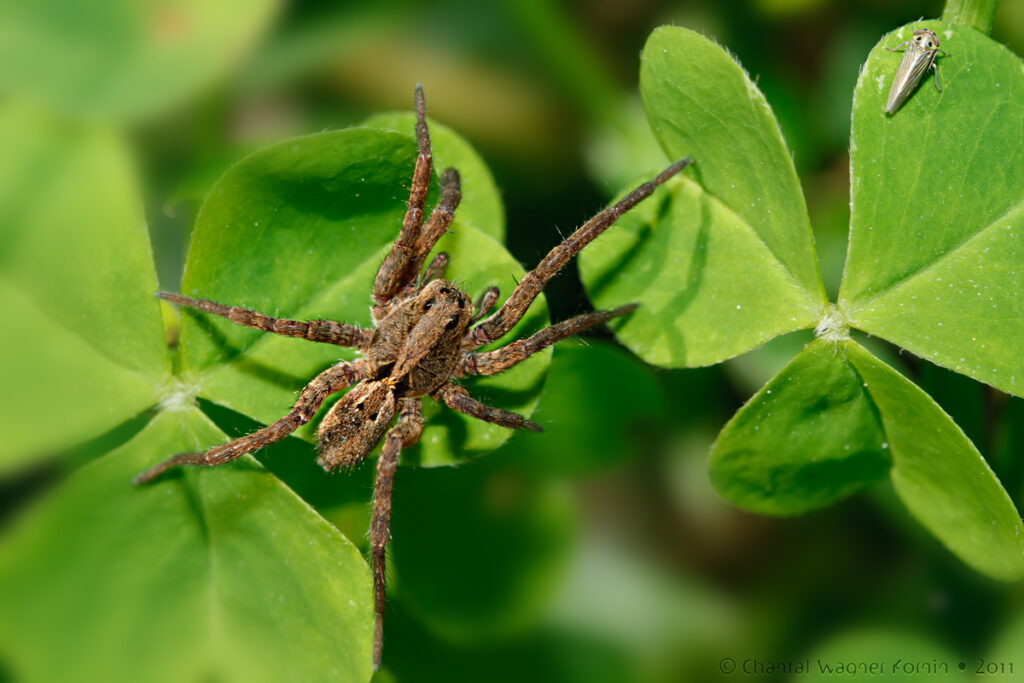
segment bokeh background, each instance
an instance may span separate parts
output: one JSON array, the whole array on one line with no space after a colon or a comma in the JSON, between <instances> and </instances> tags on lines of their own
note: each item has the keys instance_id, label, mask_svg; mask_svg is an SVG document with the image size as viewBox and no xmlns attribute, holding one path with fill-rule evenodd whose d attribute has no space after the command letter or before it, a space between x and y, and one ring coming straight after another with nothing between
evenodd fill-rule
<instances>
[{"instance_id":1,"label":"bokeh background","mask_svg":"<svg viewBox=\"0 0 1024 683\"><path fill-rule=\"evenodd\" d=\"M649 367L601 332L558 345L537 414L546 434L520 434L486 458L457 468L401 469L395 487L392 599L382 681L629 681L818 680L816 662L965 662L968 675L982 662L1008 662L1024 678L1024 598L1019 587L996 584L968 570L910 519L885 484L832 508L788 520L741 513L719 499L704 471L709 447L729 416L811 337L795 334L722 365L690 371ZM626 186L664 165L665 158L648 130L636 88L641 47L652 28L668 23L700 30L729 48L761 87L780 122L806 193L825 281L834 298L844 261L849 210L848 145L851 98L860 63L882 34L914 19L941 15L941 1L718 0L697 2L589 0L258 2L249 10L226 7L217 23L227 37L218 50L196 50L193 64L167 64L166 75L132 98L99 97L85 75L92 58L128 70L115 51L135 41L156 45L149 57L159 61L161 44L189 35L189 3L165 3L139 36L120 33L132 3L51 1L1 9L0 13L56 12L53 33L14 35L1 24L0 94L67 118L92 120L123 132L136 154L161 289L178 290L192 223L204 194L224 169L260 146L294 136L354 125L376 112L409 109L413 83L424 83L430 116L465 135L487 162L506 201L508 249L528 266ZM969 433L1020 508L1024 482L1024 403L892 349L883 356L919 383ZM259 458L364 550L373 463L352 474L342 495L327 495L309 470L310 448L299 441L266 449ZM0 481L0 522L6 528L78 464L131 438L136 423ZM573 264L546 289L553 320L564 319L590 308ZM1024 53L1024 2L1003 0L991 35ZM82 45L60 39L86 31L110 42L110 54L77 54ZM236 415L204 405L228 434L244 433L255 426ZM905 671L873 680L909 680Z\"/></svg>"}]
</instances>

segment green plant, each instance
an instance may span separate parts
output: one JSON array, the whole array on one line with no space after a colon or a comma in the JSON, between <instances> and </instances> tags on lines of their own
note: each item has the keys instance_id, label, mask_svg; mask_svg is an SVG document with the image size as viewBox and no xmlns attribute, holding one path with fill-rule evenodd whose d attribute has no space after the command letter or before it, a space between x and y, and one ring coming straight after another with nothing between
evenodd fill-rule
<instances>
[{"instance_id":1,"label":"green plant","mask_svg":"<svg viewBox=\"0 0 1024 683\"><path fill-rule=\"evenodd\" d=\"M792 161L766 101L740 66L720 47L686 28L660 28L650 37L642 55L641 90L650 124L669 157L685 152L697 158L693 180L680 180L620 224L621 228L581 260L581 274L596 305L643 296L648 305L618 327L619 339L651 363L679 366L707 365L742 353L780 334L814 326L817 338L746 404L724 428L711 454L710 474L715 487L734 504L766 514L794 514L832 503L887 477L910 512L966 563L986 574L1007 580L1024 576L1024 528L1012 502L974 446L932 399L850 337L851 328L891 341L921 357L1019 396L1024 389L1020 344L1024 337L1021 232L1024 222L1024 144L1020 124L1024 103L1024 71L1019 58L975 29L955 23L928 21L913 24L937 32L953 55L943 63L944 92L921 90L891 118L882 113L897 59L882 49L909 36L909 25L882 39L868 57L855 90L851 139L852 212L848 258L837 304L829 305L820 279L809 222Z\"/></svg>"},{"instance_id":2,"label":"green plant","mask_svg":"<svg viewBox=\"0 0 1024 683\"><path fill-rule=\"evenodd\" d=\"M68 229L57 241L51 229L25 234L15 249L20 280L8 296L17 303L23 288L64 282L46 301L35 297L12 311L53 348L21 336L8 341L29 363L22 383L28 388L43 369L30 364L61 362L73 388L98 388L95 394L72 399L96 413L123 418L150 408L150 422L124 446L83 467L9 543L10 560L0 571L0 583L9 586L45 580L54 603L8 601L7 613L38 618L38 629L5 631L4 641L19 643L18 633L40 633L76 600L79 581L92 585L88 600L106 600L107 608L76 607L86 627L116 641L139 640L138 661L121 661L66 630L71 641L58 647L81 656L47 659L42 678L77 677L61 667L74 666L78 676L122 678L125 672L148 670L157 655L173 658L174 649L196 650L198 641L217 651L213 664L198 656L159 666L167 680L192 679L189 667L231 667L230 676L287 665L290 676L315 677L344 665L352 678L368 677L370 628L357 614L371 607L367 568L353 545L268 472L244 465L216 483L192 472L182 482L139 492L121 485L168 453L206 448L226 439L195 403L200 398L265 422L289 408L302 378L347 352L288 343L223 321L184 315L176 353L165 344L155 276L136 202L105 190L131 184L109 182L112 173L130 177L115 141L8 111L0 123L21 167L36 167L57 150L76 163L71 194L58 204L71 215L59 223ZM256 153L230 169L207 196L196 222L182 290L267 310L292 310L299 316L370 322L364 289L393 240L404 209L403 189L416 154L408 133L362 127L287 141ZM406 461L428 466L457 462L499 446L509 431L431 406L436 414ZM524 271L497 241L459 217L443 247L461 267L459 280L475 292L495 283L509 292ZM466 216L501 214L488 173L464 143L448 133L434 141L438 164L465 163ZM474 382L503 408L530 413L535 405L551 349L509 372ZM231 655L253 639L309 621L320 622L321 644L305 642L303 655L288 656L266 642L266 659L239 664ZM77 431L41 429L27 420L16 432L68 443L79 437ZM82 563L71 576L36 553L68 553ZM542 301L515 329L528 331L543 326L546 317ZM59 196L65 177L50 168L45 190ZM157 616L150 631L131 618L137 609ZM114 555L124 558L115 571L87 559ZM75 215L107 216L87 233ZM123 604L112 597L127 587L141 598ZM98 187L77 186L79 176L108 179ZM207 593L215 595L213 612L197 607ZM190 634L167 649L172 633ZM15 441L9 452L25 452L26 444ZM343 643L348 654L340 659L334 643ZM77 335L60 334L60 326L72 326ZM75 373L94 372L80 385ZM67 535L84 545L68 549ZM244 617L259 611L267 622ZM315 434L309 427L301 435L311 441ZM500 235L500 220L487 227Z\"/></svg>"},{"instance_id":3,"label":"green plant","mask_svg":"<svg viewBox=\"0 0 1024 683\"><path fill-rule=\"evenodd\" d=\"M0 110L0 225L20 228L0 231L0 311L17 325L2 325L0 472L12 473L89 438L93 458L26 515L0 545L0 661L25 680L368 679L372 614L369 572L356 547L367 525L354 502L370 497L362 477L323 479L308 445L294 440L263 456L274 475L248 459L224 470L188 473L170 486L140 491L129 483L140 470L175 451L203 448L282 414L303 381L337 355L234 327L182 317L178 349L167 349L178 323L158 306L138 170L121 135L102 126L68 123L64 115L131 121L209 80L229 55L175 73L175 93L150 86L164 80L143 61L97 60L75 82L111 84L71 98L49 76L70 60L52 50L28 52L15 46L2 54L29 56L39 71L10 70L0 88L15 95ZM712 459L712 479L727 498L747 508L784 515L824 505L889 476L911 511L968 564L1006 579L1021 574L1020 517L978 453L931 399L846 336L846 328L861 329L1014 394L1021 394L1013 342L1021 339L1016 277L1023 257L1013 234L1021 225L1020 131L1006 114L1020 110L1021 72L1019 59L966 26L923 21L944 37L943 95L921 89L888 121L881 113L895 57L875 47L858 84L853 135L854 212L850 258L837 307L827 304L799 183L771 111L756 87L721 48L683 29L659 29L645 49L641 88L651 125L667 153L697 157L694 179L675 182L591 248L580 269L595 306L641 299L645 308L618 331L621 341L650 363L680 367L715 363L787 332L821 325L821 336L751 400L721 434ZM286 141L252 155L226 172L202 205L182 287L272 312L365 321L367 282L398 225L414 150L407 113L371 118L366 126ZM454 482L447 470L409 466L395 504L399 525L422 515L437 527L469 518L471 543L500 545L512 558L485 570L508 580L502 593L437 561L438 544L422 538L394 550L402 606L453 640L482 631L503 632L531 619L563 559L574 521L558 488L525 480L489 459ZM434 123L436 161L462 170L466 196L446 245L463 284L475 291L495 282L507 292L522 269L503 247L503 204L486 167L464 141ZM407 464L453 465L494 450L508 434L439 410ZM529 413L538 403L550 354L479 387L500 406ZM227 47L251 41L252 12L245 22L225 21L208 35ZM627 385L650 400L654 381L622 356L617 362L634 370ZM439 550L460 566L473 558L454 537ZM361 203L341 206L333 198L354 188ZM523 323L525 332L545 324L543 311ZM49 21L49 12L23 15L28 23ZM42 102L57 113L43 113L23 100ZM576 468L589 468L583 443ZM895 220L905 209L925 218ZM420 575L402 571L433 561Z\"/></svg>"}]
</instances>

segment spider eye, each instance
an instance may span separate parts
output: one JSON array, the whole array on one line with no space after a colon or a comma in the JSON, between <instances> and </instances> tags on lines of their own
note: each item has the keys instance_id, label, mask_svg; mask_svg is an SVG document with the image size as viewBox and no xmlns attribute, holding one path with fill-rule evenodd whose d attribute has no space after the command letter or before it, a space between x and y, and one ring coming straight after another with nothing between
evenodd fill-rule
<instances>
[{"instance_id":1,"label":"spider eye","mask_svg":"<svg viewBox=\"0 0 1024 683\"><path fill-rule=\"evenodd\" d=\"M434 306L435 300L431 299L424 304L424 310L428 310Z\"/></svg>"},{"instance_id":2,"label":"spider eye","mask_svg":"<svg viewBox=\"0 0 1024 683\"><path fill-rule=\"evenodd\" d=\"M439 291L440 293L445 295L450 294L451 290L450 289L446 287L442 287Z\"/></svg>"},{"instance_id":3,"label":"spider eye","mask_svg":"<svg viewBox=\"0 0 1024 683\"><path fill-rule=\"evenodd\" d=\"M446 330L450 330L455 328L457 324L458 320L458 316L452 316L446 324L445 327Z\"/></svg>"}]
</instances>

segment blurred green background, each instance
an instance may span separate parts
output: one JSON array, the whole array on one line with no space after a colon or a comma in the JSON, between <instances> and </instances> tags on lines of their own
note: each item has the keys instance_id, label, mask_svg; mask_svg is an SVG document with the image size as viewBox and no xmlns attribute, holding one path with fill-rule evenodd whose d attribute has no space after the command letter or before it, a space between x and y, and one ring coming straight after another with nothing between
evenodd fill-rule
<instances>
[{"instance_id":1,"label":"blurred green background","mask_svg":"<svg viewBox=\"0 0 1024 683\"><path fill-rule=\"evenodd\" d=\"M395 485L390 606L382 681L622 681L819 680L816 662L952 662L948 679L972 676L980 663L1010 663L1024 677L1024 598L1019 587L996 584L971 572L910 520L886 485L826 510L787 520L752 516L727 506L711 488L704 468L708 450L722 424L811 337L794 334L720 366L695 370L666 370L645 365L603 332L559 344L535 418L547 432L517 435L497 452L460 468L401 469ZM851 97L860 64L881 34L918 17L938 17L942 2L771 0L680 2L649 0L375 2L146 3L52 1L6 4L0 10L0 96L54 115L114 129L129 138L136 159L161 290L178 290L191 227L204 194L227 167L256 148L290 137L357 124L374 113L410 108L413 83L423 82L430 116L464 135L486 160L505 199L508 249L528 266L626 186L666 163L646 124L636 87L640 50L651 29L666 22L705 32L733 52L763 90L791 147L808 202L825 281L833 298L841 275L849 216L848 145ZM884 346L879 352L932 395L977 444L1019 507L1023 490L1024 403ZM365 551L372 462L325 492L307 444L286 442L261 452L260 459ZM85 445L0 481L0 519L5 529L74 466L127 441L142 425L130 423ZM554 321L589 308L573 264L545 290ZM1024 53L1024 2L1002 2L991 36ZM244 433L255 425L221 408L202 406L228 434ZM914 680L904 669L872 680ZM183 61L180 41L195 41Z\"/></svg>"}]
</instances>

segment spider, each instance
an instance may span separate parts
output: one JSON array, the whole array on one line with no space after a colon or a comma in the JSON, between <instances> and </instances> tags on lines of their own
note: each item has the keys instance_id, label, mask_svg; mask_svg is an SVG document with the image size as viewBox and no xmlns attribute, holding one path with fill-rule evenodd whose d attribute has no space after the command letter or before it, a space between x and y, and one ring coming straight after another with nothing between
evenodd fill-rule
<instances>
[{"instance_id":1,"label":"spider","mask_svg":"<svg viewBox=\"0 0 1024 683\"><path fill-rule=\"evenodd\" d=\"M579 315L485 353L476 349L504 336L523 316L543 287L563 266L624 213L652 193L654 189L693 162L683 158L592 218L546 255L536 268L526 274L506 301L489 316L499 297L498 287L487 288L476 303L444 277L449 255L439 252L423 269L428 255L450 224L461 197L459 173L450 167L441 174L441 198L426 220L422 216L433 168L422 86L416 85L414 96L418 153L407 208L398 238L378 269L372 286L371 329L329 320L300 321L274 318L248 309L166 292L156 294L164 300L227 318L234 323L285 336L356 348L362 356L353 362L341 361L320 373L301 390L291 412L266 427L201 453L178 453L135 477L134 484L149 483L168 469L181 465L218 466L284 438L311 419L328 396L354 385L324 416L317 431L318 463L327 471L359 464L384 437L374 488L370 536L375 606L373 666L379 668L382 646L382 622L385 603L385 548L389 538L392 486L401 450L418 442L423 428L422 397L429 396L458 412L508 428L541 431L541 427L521 415L480 403L454 380L472 375L497 375L555 342L636 309L636 304Z\"/></svg>"}]
</instances>

